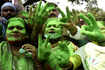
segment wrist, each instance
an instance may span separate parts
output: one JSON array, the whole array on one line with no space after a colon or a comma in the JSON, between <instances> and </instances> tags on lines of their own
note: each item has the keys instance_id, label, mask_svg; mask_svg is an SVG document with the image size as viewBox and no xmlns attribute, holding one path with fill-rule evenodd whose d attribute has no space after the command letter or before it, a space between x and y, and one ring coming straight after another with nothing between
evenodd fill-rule
<instances>
[{"instance_id":1,"label":"wrist","mask_svg":"<svg viewBox=\"0 0 105 70\"><path fill-rule=\"evenodd\" d=\"M75 35L77 33L77 29L76 26L73 25L73 26L68 29L70 31L71 35Z\"/></svg>"}]
</instances>

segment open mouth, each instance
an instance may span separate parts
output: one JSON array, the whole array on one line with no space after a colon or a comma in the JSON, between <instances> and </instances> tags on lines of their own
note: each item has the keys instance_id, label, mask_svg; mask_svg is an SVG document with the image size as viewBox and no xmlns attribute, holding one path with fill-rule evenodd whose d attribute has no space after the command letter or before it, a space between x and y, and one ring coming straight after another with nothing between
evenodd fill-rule
<instances>
[{"instance_id":1,"label":"open mouth","mask_svg":"<svg viewBox=\"0 0 105 70\"><path fill-rule=\"evenodd\" d=\"M52 13L52 14L49 15L49 17L56 17L56 15Z\"/></svg>"},{"instance_id":2,"label":"open mouth","mask_svg":"<svg viewBox=\"0 0 105 70\"><path fill-rule=\"evenodd\" d=\"M56 32L52 31L49 31L49 33L53 33L52 34Z\"/></svg>"},{"instance_id":3,"label":"open mouth","mask_svg":"<svg viewBox=\"0 0 105 70\"><path fill-rule=\"evenodd\" d=\"M20 37L22 35L18 34L13 34L14 37Z\"/></svg>"}]
</instances>

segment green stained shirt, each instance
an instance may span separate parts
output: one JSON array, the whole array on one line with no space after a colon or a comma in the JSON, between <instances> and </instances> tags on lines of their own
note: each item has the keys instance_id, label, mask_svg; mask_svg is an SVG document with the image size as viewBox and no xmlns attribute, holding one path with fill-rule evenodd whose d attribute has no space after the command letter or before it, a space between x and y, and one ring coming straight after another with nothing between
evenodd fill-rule
<instances>
[{"instance_id":1,"label":"green stained shirt","mask_svg":"<svg viewBox=\"0 0 105 70\"><path fill-rule=\"evenodd\" d=\"M35 66L33 60L31 58L27 58L22 56L13 56L11 51L10 48L9 44L6 42L4 41L0 43L0 65L2 69L3 70L35 70Z\"/></svg>"}]
</instances>

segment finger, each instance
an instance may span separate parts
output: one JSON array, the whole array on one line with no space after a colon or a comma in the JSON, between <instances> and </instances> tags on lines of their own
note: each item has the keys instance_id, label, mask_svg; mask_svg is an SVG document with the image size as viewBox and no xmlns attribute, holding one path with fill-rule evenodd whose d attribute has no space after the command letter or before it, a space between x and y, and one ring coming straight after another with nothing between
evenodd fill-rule
<instances>
[{"instance_id":1,"label":"finger","mask_svg":"<svg viewBox=\"0 0 105 70\"><path fill-rule=\"evenodd\" d=\"M32 4L29 10L29 19L32 15Z\"/></svg>"},{"instance_id":2,"label":"finger","mask_svg":"<svg viewBox=\"0 0 105 70\"><path fill-rule=\"evenodd\" d=\"M41 56L41 50L42 38L40 34L39 33L38 40L38 58L42 57Z\"/></svg>"},{"instance_id":3,"label":"finger","mask_svg":"<svg viewBox=\"0 0 105 70\"><path fill-rule=\"evenodd\" d=\"M85 35L88 37L93 37L93 34L89 31L83 31L81 32L84 36Z\"/></svg>"},{"instance_id":4,"label":"finger","mask_svg":"<svg viewBox=\"0 0 105 70\"><path fill-rule=\"evenodd\" d=\"M83 25L81 28L81 34L86 34L86 32L90 32L89 28L90 29L91 28L86 25Z\"/></svg>"},{"instance_id":5,"label":"finger","mask_svg":"<svg viewBox=\"0 0 105 70\"><path fill-rule=\"evenodd\" d=\"M68 19L70 19L71 12L70 11L68 5L66 8L66 11Z\"/></svg>"},{"instance_id":6,"label":"finger","mask_svg":"<svg viewBox=\"0 0 105 70\"><path fill-rule=\"evenodd\" d=\"M41 9L40 14L43 14L46 10L48 7L48 3L49 2L45 3L44 7Z\"/></svg>"},{"instance_id":7,"label":"finger","mask_svg":"<svg viewBox=\"0 0 105 70\"><path fill-rule=\"evenodd\" d=\"M38 7L34 8L32 15L33 13L33 16L34 18L36 13L37 15L36 11L36 8Z\"/></svg>"},{"instance_id":8,"label":"finger","mask_svg":"<svg viewBox=\"0 0 105 70\"><path fill-rule=\"evenodd\" d=\"M65 17L65 15L63 11L59 8L57 8L57 9L60 13L62 17Z\"/></svg>"},{"instance_id":9,"label":"finger","mask_svg":"<svg viewBox=\"0 0 105 70\"><path fill-rule=\"evenodd\" d=\"M38 46L40 49L42 42L42 38L40 34L39 33L38 40Z\"/></svg>"},{"instance_id":10,"label":"finger","mask_svg":"<svg viewBox=\"0 0 105 70\"><path fill-rule=\"evenodd\" d=\"M49 35L45 41L45 47L47 48L48 43L49 39Z\"/></svg>"},{"instance_id":11,"label":"finger","mask_svg":"<svg viewBox=\"0 0 105 70\"><path fill-rule=\"evenodd\" d=\"M73 22L73 23L77 24L78 22L78 14L76 10L72 10L73 14L72 12L73 20L72 18Z\"/></svg>"},{"instance_id":12,"label":"finger","mask_svg":"<svg viewBox=\"0 0 105 70\"><path fill-rule=\"evenodd\" d=\"M40 12L40 6L41 8L42 1L40 0L40 1L36 8L36 13L35 11L36 15L38 15L39 10Z\"/></svg>"},{"instance_id":13,"label":"finger","mask_svg":"<svg viewBox=\"0 0 105 70\"><path fill-rule=\"evenodd\" d=\"M89 27L85 25L84 24L81 28L81 34L85 33L83 32L86 31L87 31Z\"/></svg>"},{"instance_id":14,"label":"finger","mask_svg":"<svg viewBox=\"0 0 105 70\"><path fill-rule=\"evenodd\" d=\"M89 25L90 27L92 23L91 22L88 18L88 16L87 18L84 14L80 13L79 17L85 21L85 23Z\"/></svg>"},{"instance_id":15,"label":"finger","mask_svg":"<svg viewBox=\"0 0 105 70\"><path fill-rule=\"evenodd\" d=\"M96 26L96 21L94 16L90 13L88 13L88 16L91 21L93 26Z\"/></svg>"},{"instance_id":16,"label":"finger","mask_svg":"<svg viewBox=\"0 0 105 70\"><path fill-rule=\"evenodd\" d=\"M47 47L50 51L51 47L51 45L52 44L48 43Z\"/></svg>"}]
</instances>

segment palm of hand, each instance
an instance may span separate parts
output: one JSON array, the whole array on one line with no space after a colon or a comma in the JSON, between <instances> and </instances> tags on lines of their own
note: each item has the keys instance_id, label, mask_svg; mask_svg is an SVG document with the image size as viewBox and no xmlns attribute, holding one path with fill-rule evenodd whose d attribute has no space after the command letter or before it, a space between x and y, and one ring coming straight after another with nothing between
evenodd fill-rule
<instances>
[{"instance_id":1,"label":"palm of hand","mask_svg":"<svg viewBox=\"0 0 105 70\"><path fill-rule=\"evenodd\" d=\"M48 39L44 40L42 40L42 38L39 34L38 45L38 56L39 60L43 60L41 61L48 59L49 55L50 55L51 47L50 43L48 43Z\"/></svg>"},{"instance_id":2,"label":"palm of hand","mask_svg":"<svg viewBox=\"0 0 105 70\"><path fill-rule=\"evenodd\" d=\"M88 17L86 17L85 15L82 14L80 14L80 18L84 19L84 21L87 23L87 25L84 25L82 26L81 31L82 34L86 35L90 40L92 40L92 41L102 41L104 37L105 38L102 32L101 32L101 30L97 24L96 20L95 19L91 13L88 13ZM90 17L88 18L88 17Z\"/></svg>"},{"instance_id":3,"label":"palm of hand","mask_svg":"<svg viewBox=\"0 0 105 70\"><path fill-rule=\"evenodd\" d=\"M61 67L65 66L68 62L69 58L69 53L66 43L65 42L61 43L63 42L59 43L59 45L53 49L52 49L50 57L49 55L49 60L48 60L51 66L52 65L59 65Z\"/></svg>"},{"instance_id":4,"label":"palm of hand","mask_svg":"<svg viewBox=\"0 0 105 70\"><path fill-rule=\"evenodd\" d=\"M34 9L34 11L33 11L33 15L32 15L33 20L35 20L33 21L34 24L35 22L39 24L43 24L47 19L48 18L48 15L49 15L48 12L52 10L53 8L49 8L48 3L45 4L44 6L42 5L42 1L40 1L36 8ZM49 9L47 9L48 7ZM36 21L34 22L34 21Z\"/></svg>"}]
</instances>

